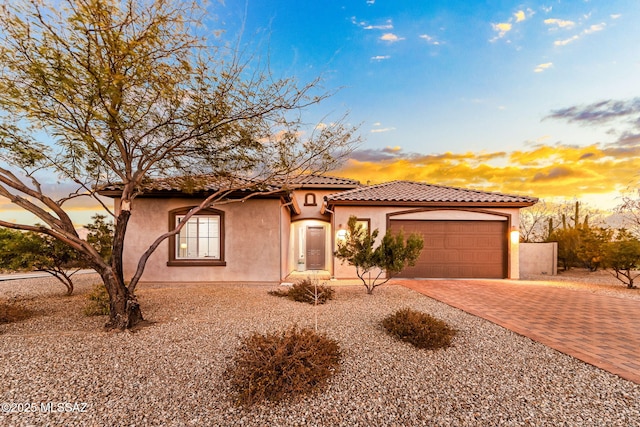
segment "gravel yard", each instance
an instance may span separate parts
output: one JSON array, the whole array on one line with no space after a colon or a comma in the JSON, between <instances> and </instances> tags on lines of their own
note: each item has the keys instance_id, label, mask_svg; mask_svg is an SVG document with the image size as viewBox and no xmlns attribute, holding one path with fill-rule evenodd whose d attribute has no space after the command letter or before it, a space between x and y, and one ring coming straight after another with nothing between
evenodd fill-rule
<instances>
[{"instance_id":1,"label":"gravel yard","mask_svg":"<svg viewBox=\"0 0 640 427\"><path fill-rule=\"evenodd\" d=\"M247 408L233 407L228 398L228 389L222 375L242 337L254 332L279 331L293 324L312 327L314 307L267 295L268 286L174 284L170 285L142 284L137 292L148 324L135 332L105 332L101 329L107 317L86 317L83 313L87 293L98 280L96 275L78 276L74 296L63 297L64 288L53 279L36 279L0 282L0 299L10 299L36 312L34 317L17 323L0 325L0 388L2 407L0 425L45 425L292 426L450 426L525 425L548 426L640 426L640 386L492 324L399 286L387 285L377 289L373 296L366 295L363 286L337 286L336 299L317 309L319 329L339 341L344 354L340 371L332 378L326 390L293 403L270 404ZM449 323L459 331L450 349L434 351L417 350L386 335L378 323L385 316L404 306L423 311ZM586 287L590 292L619 293L622 297L636 298L638 291L629 292L602 276L602 283ZM554 286L581 287L578 282L563 275L554 279ZM34 411L6 413L5 409Z\"/></svg>"}]
</instances>

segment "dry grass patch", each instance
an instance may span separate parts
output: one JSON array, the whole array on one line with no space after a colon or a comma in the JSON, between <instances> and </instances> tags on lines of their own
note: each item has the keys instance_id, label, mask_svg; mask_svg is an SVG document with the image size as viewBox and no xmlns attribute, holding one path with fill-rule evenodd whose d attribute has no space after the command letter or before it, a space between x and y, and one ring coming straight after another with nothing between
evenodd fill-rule
<instances>
[{"instance_id":1,"label":"dry grass patch","mask_svg":"<svg viewBox=\"0 0 640 427\"><path fill-rule=\"evenodd\" d=\"M31 317L35 314L33 311L15 303L5 301L0 303L0 324L5 323L11 323L24 320Z\"/></svg>"}]
</instances>

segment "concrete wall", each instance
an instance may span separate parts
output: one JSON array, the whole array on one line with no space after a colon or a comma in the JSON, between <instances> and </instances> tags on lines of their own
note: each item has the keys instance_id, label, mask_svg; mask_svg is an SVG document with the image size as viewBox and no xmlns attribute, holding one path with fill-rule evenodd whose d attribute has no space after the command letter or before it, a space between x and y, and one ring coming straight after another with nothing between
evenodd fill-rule
<instances>
[{"instance_id":1,"label":"concrete wall","mask_svg":"<svg viewBox=\"0 0 640 427\"><path fill-rule=\"evenodd\" d=\"M281 215L287 214L279 199L250 199L244 202L215 205L216 209L224 212L225 254L226 266L166 266L169 259L169 240L163 242L149 259L142 280L156 282L209 281L250 282L278 282L281 277L281 244L282 228L288 229L288 221L283 221ZM138 198L134 202L125 244L124 263L125 275L130 277L134 272L141 253L160 235L168 231L169 223L169 211L184 207L191 207L197 204L198 200L185 198L157 199Z\"/></svg>"},{"instance_id":2,"label":"concrete wall","mask_svg":"<svg viewBox=\"0 0 640 427\"><path fill-rule=\"evenodd\" d=\"M519 226L519 209L509 208L481 209L483 212L468 210L442 209L436 210L422 210L403 207L365 206L336 206L334 222L337 233L340 228L346 229L349 216L353 215L363 219L371 219L371 230L379 229L378 243L386 231L387 221L387 214L394 214L393 219L438 220L471 220L475 221L490 220L499 220L510 221L511 228L517 230ZM518 239L512 239L505 235L509 245L508 278L516 279L520 277ZM340 260L336 260L334 264L334 277L339 278L356 278L355 268L346 264L342 264Z\"/></svg>"},{"instance_id":3,"label":"concrete wall","mask_svg":"<svg viewBox=\"0 0 640 427\"><path fill-rule=\"evenodd\" d=\"M557 275L557 242L551 242L549 243L520 243L519 247L520 255L520 271L522 275L533 274L537 274Z\"/></svg>"}]
</instances>

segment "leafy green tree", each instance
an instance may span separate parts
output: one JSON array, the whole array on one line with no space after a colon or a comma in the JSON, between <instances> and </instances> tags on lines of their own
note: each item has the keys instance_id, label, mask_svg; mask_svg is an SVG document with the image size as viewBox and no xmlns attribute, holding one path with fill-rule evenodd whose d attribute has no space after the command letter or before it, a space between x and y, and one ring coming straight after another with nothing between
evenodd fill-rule
<instances>
[{"instance_id":1,"label":"leafy green tree","mask_svg":"<svg viewBox=\"0 0 640 427\"><path fill-rule=\"evenodd\" d=\"M67 295L71 295L74 289L72 277L82 268L87 266L86 262L76 250L59 240L48 235L32 232L21 232L0 227L0 264L3 270L14 271L40 271L49 273L61 282L67 288ZM92 244L105 260L109 260L113 236L113 224L105 221L106 215L94 215L92 223L85 226L89 231L87 241Z\"/></svg>"},{"instance_id":2,"label":"leafy green tree","mask_svg":"<svg viewBox=\"0 0 640 427\"><path fill-rule=\"evenodd\" d=\"M23 232L0 227L0 271L13 271L13 267L12 264L17 252L16 250L22 239L24 239L24 234Z\"/></svg>"},{"instance_id":3,"label":"leafy green tree","mask_svg":"<svg viewBox=\"0 0 640 427\"><path fill-rule=\"evenodd\" d=\"M66 288L66 294L71 295L74 289L72 276L80 270L82 263L79 253L72 248L61 241L50 236L32 232L25 232L23 237L14 241L13 249L14 253L9 265L12 270L42 271L50 274L61 282Z\"/></svg>"},{"instance_id":4,"label":"leafy green tree","mask_svg":"<svg viewBox=\"0 0 640 427\"><path fill-rule=\"evenodd\" d=\"M350 152L359 139L345 117L312 126L305 122L302 111L327 99L332 93L320 90L320 80L301 84L290 78L277 78L259 56L245 56L241 45L207 35L202 19L208 12L202 2L185 2L178 0L62 0L50 3L30 0L5 1L0 12L0 196L38 217L43 225L22 224L0 218L0 226L40 233L58 239L76 250L101 277L110 296L110 316L107 328L129 329L143 318L134 292L150 256L163 241L178 233L192 215L220 201L233 190L269 189L267 184L275 179L285 184L292 175L330 170ZM204 176L216 178L219 186L174 229L159 236L139 258L136 271L125 280L122 259L127 226L143 184L154 178L188 176L191 184ZM114 237L110 261L78 234L64 204L73 198L90 197L103 204L96 191L105 183L118 183L121 193L114 211L102 205L115 219ZM41 180L57 176L69 190L66 196L47 192Z\"/></svg>"},{"instance_id":5,"label":"leafy green tree","mask_svg":"<svg viewBox=\"0 0 640 427\"><path fill-rule=\"evenodd\" d=\"M558 242L558 261L562 266L565 271L569 270L573 266L577 265L579 259L578 256L578 248L580 244L580 234L579 230L572 228L561 228L552 232L548 240Z\"/></svg>"},{"instance_id":6,"label":"leafy green tree","mask_svg":"<svg viewBox=\"0 0 640 427\"><path fill-rule=\"evenodd\" d=\"M587 227L579 230L579 242L576 254L579 262L591 271L595 271L598 269L602 262L607 243L610 242L613 235L613 230L606 228L593 228Z\"/></svg>"},{"instance_id":7,"label":"leafy green tree","mask_svg":"<svg viewBox=\"0 0 640 427\"><path fill-rule=\"evenodd\" d=\"M106 262L110 262L111 258L113 242L114 226L112 221L106 222L106 215L95 214L97 215L92 216L93 222L84 226L88 231L87 242L91 244Z\"/></svg>"},{"instance_id":8,"label":"leafy green tree","mask_svg":"<svg viewBox=\"0 0 640 427\"><path fill-rule=\"evenodd\" d=\"M628 231L624 229L619 229L615 239L607 244L604 256L604 266L609 269L613 270L612 274L629 288L635 288L634 281L640 273L634 272L640 265L640 241Z\"/></svg>"},{"instance_id":9,"label":"leafy green tree","mask_svg":"<svg viewBox=\"0 0 640 427\"><path fill-rule=\"evenodd\" d=\"M405 239L402 231L394 235L388 229L378 247L374 248L375 242L380 230L376 229L370 233L357 221L357 217L349 216L347 234L344 241L338 241L338 248L335 254L343 262L347 262L356 268L356 273L365 287L368 294L372 294L375 288L384 284L408 266L413 266L418 258L423 247L423 238L417 234L411 234ZM373 271L374 277L370 276Z\"/></svg>"}]
</instances>

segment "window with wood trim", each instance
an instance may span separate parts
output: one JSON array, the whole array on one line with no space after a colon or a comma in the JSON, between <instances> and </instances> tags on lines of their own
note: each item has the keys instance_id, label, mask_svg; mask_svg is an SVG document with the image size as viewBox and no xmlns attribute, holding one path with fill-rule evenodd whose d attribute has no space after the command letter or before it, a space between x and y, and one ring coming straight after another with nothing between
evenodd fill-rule
<instances>
[{"instance_id":1,"label":"window with wood trim","mask_svg":"<svg viewBox=\"0 0 640 427\"><path fill-rule=\"evenodd\" d=\"M317 206L316 197L317 196L313 193L306 193L305 196L304 206Z\"/></svg>"},{"instance_id":2,"label":"window with wood trim","mask_svg":"<svg viewBox=\"0 0 640 427\"><path fill-rule=\"evenodd\" d=\"M213 209L206 209L188 219L178 234L169 239L170 248L168 265L196 266L205 265L226 265L224 258L224 212ZM170 212L169 226L172 230L183 221L190 208L182 208Z\"/></svg>"}]
</instances>

